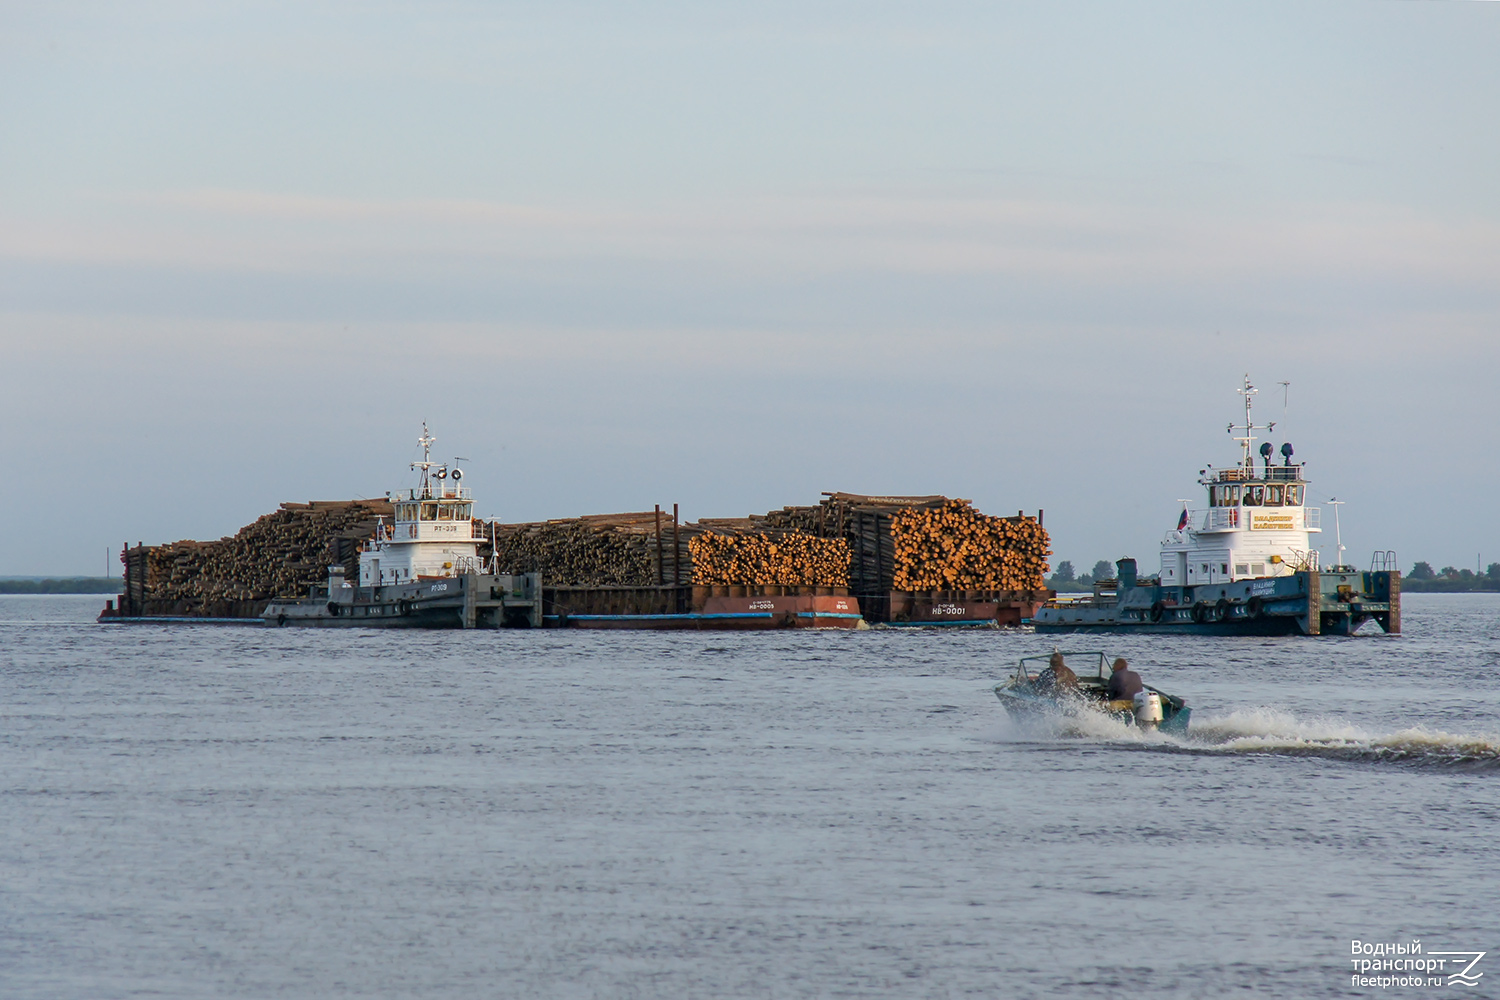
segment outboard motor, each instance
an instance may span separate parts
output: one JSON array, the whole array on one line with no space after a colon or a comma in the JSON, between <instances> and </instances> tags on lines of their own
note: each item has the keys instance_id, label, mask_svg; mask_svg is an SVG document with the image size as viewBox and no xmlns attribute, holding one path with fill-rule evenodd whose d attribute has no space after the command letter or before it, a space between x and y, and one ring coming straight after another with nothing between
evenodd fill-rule
<instances>
[{"instance_id":1,"label":"outboard motor","mask_svg":"<svg viewBox=\"0 0 1500 1000\"><path fill-rule=\"evenodd\" d=\"M1140 691L1133 698L1135 719L1138 726L1144 729L1155 729L1162 723L1164 716L1161 696L1157 692L1147 691Z\"/></svg>"}]
</instances>

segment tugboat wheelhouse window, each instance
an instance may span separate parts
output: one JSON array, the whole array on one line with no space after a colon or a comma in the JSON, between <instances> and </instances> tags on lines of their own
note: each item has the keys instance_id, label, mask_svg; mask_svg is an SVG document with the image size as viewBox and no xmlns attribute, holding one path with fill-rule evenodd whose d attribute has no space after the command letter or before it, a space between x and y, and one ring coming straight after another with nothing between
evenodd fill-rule
<instances>
[{"instance_id":1,"label":"tugboat wheelhouse window","mask_svg":"<svg viewBox=\"0 0 1500 1000\"><path fill-rule=\"evenodd\" d=\"M1210 506L1227 507L1240 506L1241 488L1236 485L1219 485L1212 488L1210 495Z\"/></svg>"}]
</instances>

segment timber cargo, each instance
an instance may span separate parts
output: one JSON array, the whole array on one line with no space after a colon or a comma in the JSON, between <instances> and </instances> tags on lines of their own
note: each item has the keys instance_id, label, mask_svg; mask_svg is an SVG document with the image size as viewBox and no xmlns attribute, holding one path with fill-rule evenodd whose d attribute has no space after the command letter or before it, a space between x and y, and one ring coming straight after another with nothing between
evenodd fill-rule
<instances>
[{"instance_id":1,"label":"timber cargo","mask_svg":"<svg viewBox=\"0 0 1500 1000\"><path fill-rule=\"evenodd\" d=\"M1051 552L1040 510L1034 518L1019 511L1015 517L994 517L977 512L969 501L941 496L877 496L829 492L820 506L816 523L841 532L851 548L850 590L860 601L867 620L894 626L1015 626L1027 623L1051 594L1043 585Z\"/></svg>"},{"instance_id":2,"label":"timber cargo","mask_svg":"<svg viewBox=\"0 0 1500 1000\"><path fill-rule=\"evenodd\" d=\"M677 508L507 524L472 517L473 500L460 468L431 459L433 439L423 427L417 486L388 493L385 500L286 504L233 536L215 541L124 548L126 586L118 609L109 604L100 621L246 621L321 627L852 628L874 623L935 626L1021 624L1048 593L1040 589L1050 551L1040 517L990 518L962 499L825 494L820 504L741 517L682 522Z\"/></svg>"},{"instance_id":3,"label":"timber cargo","mask_svg":"<svg viewBox=\"0 0 1500 1000\"><path fill-rule=\"evenodd\" d=\"M259 618L269 600L278 596L304 596L326 578L328 566L339 565L350 577L357 572L361 549L394 510L387 500L354 500L280 504L279 510L263 516L234 535L209 542L185 540L157 546L123 545L121 554L124 582L118 606L109 601L106 617L112 620L141 618L232 619Z\"/></svg>"}]
</instances>

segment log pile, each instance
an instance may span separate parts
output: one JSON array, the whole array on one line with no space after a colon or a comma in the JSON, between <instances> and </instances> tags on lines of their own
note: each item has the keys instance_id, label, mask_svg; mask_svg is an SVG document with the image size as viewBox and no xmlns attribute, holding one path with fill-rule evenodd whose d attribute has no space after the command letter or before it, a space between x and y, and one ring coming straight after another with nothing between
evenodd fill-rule
<instances>
[{"instance_id":1,"label":"log pile","mask_svg":"<svg viewBox=\"0 0 1500 1000\"><path fill-rule=\"evenodd\" d=\"M748 531L733 533L708 531L690 540L695 584L707 585L809 586L845 588L848 582L849 547L843 538L823 538L797 531L778 533Z\"/></svg>"},{"instance_id":2,"label":"log pile","mask_svg":"<svg viewBox=\"0 0 1500 1000\"><path fill-rule=\"evenodd\" d=\"M830 492L817 506L792 506L743 518L701 519L692 526L707 532L693 544L695 582L709 584L799 584L816 577L818 586L846 586L858 594L884 594L894 591L1028 591L1042 588L1050 553L1048 537L1034 517L991 517L974 510L970 502L940 496L874 496ZM810 564L800 571L787 560L804 559ZM832 565L843 559L848 571L838 575ZM841 547L812 545L815 540L843 543Z\"/></svg>"},{"instance_id":3,"label":"log pile","mask_svg":"<svg viewBox=\"0 0 1500 1000\"><path fill-rule=\"evenodd\" d=\"M493 550L498 552L497 572L515 574L540 571L547 585L580 586L648 586L691 582L692 563L689 539L699 531L687 525L678 525L676 558L673 551L673 529L670 513L659 521L655 511L588 516L518 524L477 523L475 533L484 539L479 548L481 562L487 564ZM657 543L659 523L660 549Z\"/></svg>"},{"instance_id":4,"label":"log pile","mask_svg":"<svg viewBox=\"0 0 1500 1000\"><path fill-rule=\"evenodd\" d=\"M239 531L236 535L209 542L185 540L146 549L145 599L153 613L218 615L235 613L256 602L264 603L273 597L304 597L312 585L326 582L328 566L342 563L348 579L357 580L359 545L372 537L379 515L390 519L393 511L388 501L287 503Z\"/></svg>"},{"instance_id":5,"label":"log pile","mask_svg":"<svg viewBox=\"0 0 1500 1000\"><path fill-rule=\"evenodd\" d=\"M992 517L975 511L968 500L955 499L940 507L910 507L894 515L891 521L893 564L893 589L900 591L1008 590L1023 591L1043 589L1050 553L1048 537L1035 519L1024 517Z\"/></svg>"},{"instance_id":6,"label":"log pile","mask_svg":"<svg viewBox=\"0 0 1500 1000\"><path fill-rule=\"evenodd\" d=\"M1033 517L991 517L975 511L967 500L951 500L944 496L870 496L830 492L818 507L786 508L776 514L790 523L817 524L821 532L846 538L851 550L850 590L857 594L872 595L900 591L1006 590L1022 591L1042 588L1050 552L1047 534Z\"/></svg>"}]
</instances>

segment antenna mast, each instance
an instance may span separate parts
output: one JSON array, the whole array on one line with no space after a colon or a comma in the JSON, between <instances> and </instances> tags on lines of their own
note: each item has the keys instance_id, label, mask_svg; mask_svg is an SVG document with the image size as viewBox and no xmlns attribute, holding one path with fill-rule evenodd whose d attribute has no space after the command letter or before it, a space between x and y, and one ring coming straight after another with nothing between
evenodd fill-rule
<instances>
[{"instance_id":1,"label":"antenna mast","mask_svg":"<svg viewBox=\"0 0 1500 1000\"><path fill-rule=\"evenodd\" d=\"M1245 374L1243 387L1238 392L1244 397L1245 421L1242 426L1243 434L1235 436L1235 440L1242 445L1242 456L1241 467L1252 476L1254 472L1252 446L1256 439L1253 434L1254 430L1263 429L1269 432L1274 429L1275 422L1271 422L1266 425L1254 425L1251 418L1252 398L1259 390L1250 383L1248 374ZM1227 431L1233 435L1237 429L1235 424L1230 424Z\"/></svg>"},{"instance_id":2,"label":"antenna mast","mask_svg":"<svg viewBox=\"0 0 1500 1000\"><path fill-rule=\"evenodd\" d=\"M431 445L437 440L430 435L426 422L424 420L422 437L417 441L423 448L423 461L411 463L411 469L416 470L420 469L421 473L420 488L424 496L430 495L429 471L434 464L430 459L430 453Z\"/></svg>"},{"instance_id":3,"label":"antenna mast","mask_svg":"<svg viewBox=\"0 0 1500 1000\"><path fill-rule=\"evenodd\" d=\"M1341 541L1341 533L1338 508L1346 502L1342 501L1336 497L1332 497L1328 502L1330 506L1333 506L1335 514L1336 536L1336 542L1338 553L1338 564L1334 570L1341 570L1345 569L1343 553L1345 549Z\"/></svg>"}]
</instances>

